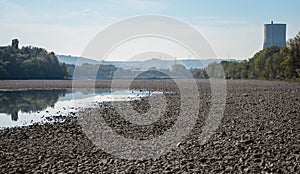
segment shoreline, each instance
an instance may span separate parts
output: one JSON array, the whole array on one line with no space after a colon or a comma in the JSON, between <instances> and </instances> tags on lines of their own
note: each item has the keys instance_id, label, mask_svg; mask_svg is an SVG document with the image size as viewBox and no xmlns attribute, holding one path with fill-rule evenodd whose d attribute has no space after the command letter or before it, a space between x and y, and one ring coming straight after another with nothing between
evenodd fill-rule
<instances>
[{"instance_id":1,"label":"shoreline","mask_svg":"<svg viewBox=\"0 0 300 174\"><path fill-rule=\"evenodd\" d=\"M71 87L78 88L84 88L92 86L96 88L111 88L112 80L95 80L97 81L91 80L0 80L0 89L29 89L52 89L73 88ZM176 88L176 85L172 79L153 79L147 80L139 79L133 81L130 87L137 89L172 89ZM241 80L237 79L232 80L227 78L226 83L237 83L241 82L260 83L264 83L275 84L279 83L284 84L284 83L288 84L291 83L300 84L298 81L287 81L267 80L245 79ZM121 80L114 80L119 88L123 88L128 87L122 84L130 82L128 80L119 79ZM208 84L210 83L209 79L195 79L197 84ZM192 80L187 79L183 79L182 82L187 83Z\"/></svg>"}]
</instances>

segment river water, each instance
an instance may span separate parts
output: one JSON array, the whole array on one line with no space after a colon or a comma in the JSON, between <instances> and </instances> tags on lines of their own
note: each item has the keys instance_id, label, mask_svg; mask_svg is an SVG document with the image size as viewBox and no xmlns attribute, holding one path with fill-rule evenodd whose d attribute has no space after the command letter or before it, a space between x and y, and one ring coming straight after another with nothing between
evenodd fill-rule
<instances>
[{"instance_id":1,"label":"river water","mask_svg":"<svg viewBox=\"0 0 300 174\"><path fill-rule=\"evenodd\" d=\"M159 92L142 90L121 90L99 89L81 89L75 91L71 89L57 89L35 90L28 89L30 90L4 90L0 91L0 128L14 127L19 126L25 126L37 123L43 123L55 121L54 117L76 116L78 112L86 108L97 107L99 103L113 101L124 101L135 100L145 96L148 96Z\"/></svg>"}]
</instances>

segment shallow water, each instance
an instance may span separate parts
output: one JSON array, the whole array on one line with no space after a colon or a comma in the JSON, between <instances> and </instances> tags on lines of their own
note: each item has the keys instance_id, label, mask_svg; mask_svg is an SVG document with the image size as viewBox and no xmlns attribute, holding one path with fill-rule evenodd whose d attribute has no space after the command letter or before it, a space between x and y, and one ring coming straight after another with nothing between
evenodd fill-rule
<instances>
[{"instance_id":1,"label":"shallow water","mask_svg":"<svg viewBox=\"0 0 300 174\"><path fill-rule=\"evenodd\" d=\"M81 89L77 90L67 89L49 89L47 90L6 90L0 91L0 128L21 126L25 126L37 123L43 123L56 121L53 118L57 116L61 117L68 116L76 116L79 111L88 108L97 107L100 102L117 101L126 101L138 99L138 98L158 93L154 91L138 90L115 90L111 91L110 89Z\"/></svg>"}]
</instances>

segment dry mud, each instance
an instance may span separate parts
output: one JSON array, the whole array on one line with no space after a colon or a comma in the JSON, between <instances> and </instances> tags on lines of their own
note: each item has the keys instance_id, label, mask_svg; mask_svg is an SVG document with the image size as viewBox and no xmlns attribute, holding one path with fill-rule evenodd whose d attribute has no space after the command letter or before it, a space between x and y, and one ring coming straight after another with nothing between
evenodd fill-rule
<instances>
[{"instance_id":1,"label":"dry mud","mask_svg":"<svg viewBox=\"0 0 300 174\"><path fill-rule=\"evenodd\" d=\"M196 123L184 140L173 149L157 158L136 160L120 159L95 146L82 129L78 121L68 121L61 123L28 126L28 127L6 129L0 131L0 173L95 173L224 173L228 172L237 173L300 173L300 83L258 81L237 81L227 81L227 95L224 116L218 128L206 144L201 144L200 134L211 105L211 95L209 81L198 81L201 102L199 109L199 113ZM113 106L108 103L99 105L99 109L87 110L81 116L93 113L100 114L109 126L113 128L115 132L130 139L141 140L154 138L162 135L174 125L180 112L181 97L176 93L166 94L167 104L166 111L160 119L149 125L138 125L132 124L121 117ZM172 91L177 91L176 85L170 81L138 81L133 84L132 88L158 89ZM33 86L20 81L16 86L26 88L45 87L70 87L70 81L53 82L54 86L41 85L35 81ZM126 102L141 114L149 110L149 97L138 101ZM0 88L11 89L13 82L1 83ZM97 87L109 87L109 81L97 82Z\"/></svg>"}]
</instances>

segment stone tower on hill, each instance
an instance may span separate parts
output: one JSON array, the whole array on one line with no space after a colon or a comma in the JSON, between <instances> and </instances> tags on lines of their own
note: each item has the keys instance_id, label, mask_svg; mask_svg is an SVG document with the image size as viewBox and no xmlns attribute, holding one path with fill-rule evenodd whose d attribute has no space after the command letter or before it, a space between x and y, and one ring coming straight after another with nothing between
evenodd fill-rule
<instances>
[{"instance_id":1,"label":"stone tower on hill","mask_svg":"<svg viewBox=\"0 0 300 174\"><path fill-rule=\"evenodd\" d=\"M13 39L12 42L12 47L16 49L18 49L18 45L19 43L18 39Z\"/></svg>"}]
</instances>

